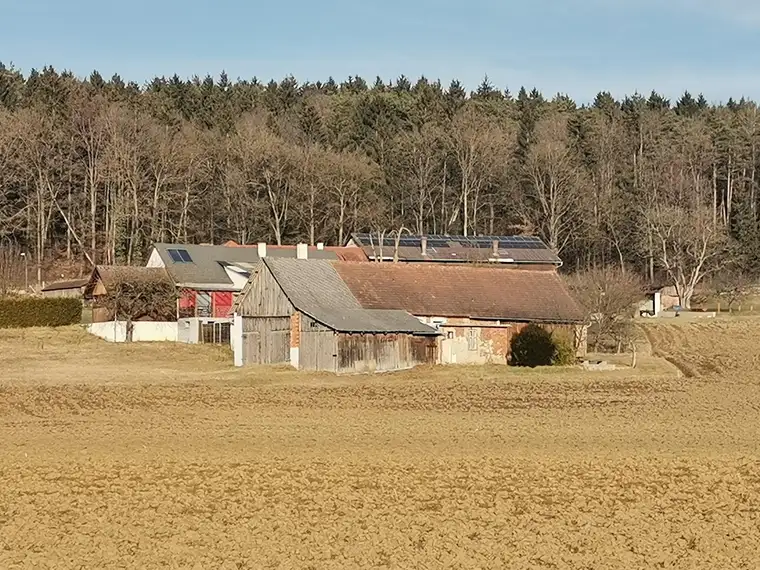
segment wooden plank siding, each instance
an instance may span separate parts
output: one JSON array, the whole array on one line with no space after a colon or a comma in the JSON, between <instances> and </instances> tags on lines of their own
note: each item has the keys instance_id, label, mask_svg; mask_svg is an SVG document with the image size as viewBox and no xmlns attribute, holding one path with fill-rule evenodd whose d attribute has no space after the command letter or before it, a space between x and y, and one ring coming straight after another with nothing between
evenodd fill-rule
<instances>
[{"instance_id":1,"label":"wooden plank siding","mask_svg":"<svg viewBox=\"0 0 760 570\"><path fill-rule=\"evenodd\" d=\"M300 323L300 332L299 367L303 369L337 372L337 336L335 332L305 314L301 314Z\"/></svg>"},{"instance_id":2,"label":"wooden plank siding","mask_svg":"<svg viewBox=\"0 0 760 570\"><path fill-rule=\"evenodd\" d=\"M275 364L290 362L290 317L243 317L243 364Z\"/></svg>"},{"instance_id":3,"label":"wooden plank siding","mask_svg":"<svg viewBox=\"0 0 760 570\"><path fill-rule=\"evenodd\" d=\"M45 291L41 293L43 297L52 298L82 298L83 294L82 292L82 288L73 288L69 289L64 289Z\"/></svg>"},{"instance_id":4,"label":"wooden plank siding","mask_svg":"<svg viewBox=\"0 0 760 570\"><path fill-rule=\"evenodd\" d=\"M415 337L409 334L338 334L337 371L345 373L379 372L412 368L419 364L434 364L436 360L435 337Z\"/></svg>"},{"instance_id":5,"label":"wooden plank siding","mask_svg":"<svg viewBox=\"0 0 760 570\"><path fill-rule=\"evenodd\" d=\"M394 334L374 333L341 333L295 308L269 268L265 265L246 286L236 310L242 317L243 351L243 364L274 364L288 362L295 364L299 369L343 373L357 373L387 371L411 368L418 364L434 364L437 359L437 339L433 336L415 336L409 333Z\"/></svg>"},{"instance_id":6,"label":"wooden plank siding","mask_svg":"<svg viewBox=\"0 0 760 570\"><path fill-rule=\"evenodd\" d=\"M250 285L250 288L242 298L237 312L244 316L277 317L290 317L295 309L269 270L260 270Z\"/></svg>"}]
</instances>

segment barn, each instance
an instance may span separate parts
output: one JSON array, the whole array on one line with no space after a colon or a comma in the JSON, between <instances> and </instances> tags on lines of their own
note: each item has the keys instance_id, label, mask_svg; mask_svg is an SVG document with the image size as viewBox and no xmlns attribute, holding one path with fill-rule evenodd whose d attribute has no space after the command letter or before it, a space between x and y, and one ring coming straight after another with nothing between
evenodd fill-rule
<instances>
[{"instance_id":1,"label":"barn","mask_svg":"<svg viewBox=\"0 0 760 570\"><path fill-rule=\"evenodd\" d=\"M401 309L434 327L441 333L438 345L439 364L506 364L509 360L512 337L528 324L538 324L549 330L562 330L574 343L578 357L586 355L586 330L583 311L568 291L562 278L557 272L543 268L517 267L506 269L497 264L457 263L375 263L357 264L335 263L334 267L341 280L364 309Z\"/></svg>"},{"instance_id":2,"label":"barn","mask_svg":"<svg viewBox=\"0 0 760 570\"><path fill-rule=\"evenodd\" d=\"M342 281L332 262L321 260L264 258L234 305L233 347L236 365L289 363L296 368L344 373L376 372L406 369L419 364L434 364L437 360L437 331L403 310L391 309L364 309Z\"/></svg>"}]
</instances>

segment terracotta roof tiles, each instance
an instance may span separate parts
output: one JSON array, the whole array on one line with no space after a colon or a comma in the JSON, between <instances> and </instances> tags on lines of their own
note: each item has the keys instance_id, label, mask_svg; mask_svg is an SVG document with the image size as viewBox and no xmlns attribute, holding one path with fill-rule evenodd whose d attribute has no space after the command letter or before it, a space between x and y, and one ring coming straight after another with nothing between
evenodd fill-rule
<instances>
[{"instance_id":1,"label":"terracotta roof tiles","mask_svg":"<svg viewBox=\"0 0 760 570\"><path fill-rule=\"evenodd\" d=\"M562 279L556 272L471 265L424 263L419 264L397 263L374 263L356 264L333 262L335 269L363 308L372 309L401 309L418 316L462 317L527 322L580 322L584 319L580 307L570 294Z\"/></svg>"}]
</instances>

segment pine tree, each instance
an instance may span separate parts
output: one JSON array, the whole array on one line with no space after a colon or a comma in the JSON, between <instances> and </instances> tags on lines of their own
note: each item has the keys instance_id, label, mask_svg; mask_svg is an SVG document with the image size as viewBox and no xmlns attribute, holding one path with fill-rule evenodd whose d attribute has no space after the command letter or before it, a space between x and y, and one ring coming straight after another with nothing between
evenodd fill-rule
<instances>
[{"instance_id":1,"label":"pine tree","mask_svg":"<svg viewBox=\"0 0 760 570\"><path fill-rule=\"evenodd\" d=\"M659 94L653 90L649 98L647 103L650 110L670 110L670 101Z\"/></svg>"},{"instance_id":2,"label":"pine tree","mask_svg":"<svg viewBox=\"0 0 760 570\"><path fill-rule=\"evenodd\" d=\"M450 117L454 115L458 109L464 105L467 95L465 90L458 80L452 80L445 96L447 112Z\"/></svg>"},{"instance_id":3,"label":"pine tree","mask_svg":"<svg viewBox=\"0 0 760 570\"><path fill-rule=\"evenodd\" d=\"M220 74L218 85L219 90L226 93L229 90L231 86L228 76L224 69Z\"/></svg>"},{"instance_id":4,"label":"pine tree","mask_svg":"<svg viewBox=\"0 0 760 570\"><path fill-rule=\"evenodd\" d=\"M605 115L611 118L615 116L620 109L620 105L613 97L610 93L605 91L598 93L592 105L593 108L601 110Z\"/></svg>"},{"instance_id":5,"label":"pine tree","mask_svg":"<svg viewBox=\"0 0 760 570\"><path fill-rule=\"evenodd\" d=\"M678 115L686 117L694 117L699 113L700 109L697 102L687 90L675 105L675 110Z\"/></svg>"},{"instance_id":6,"label":"pine tree","mask_svg":"<svg viewBox=\"0 0 760 570\"><path fill-rule=\"evenodd\" d=\"M324 89L325 93L329 94L333 94L337 93L338 89L338 85L337 84L332 76L330 76L327 81L324 85Z\"/></svg>"},{"instance_id":7,"label":"pine tree","mask_svg":"<svg viewBox=\"0 0 760 570\"><path fill-rule=\"evenodd\" d=\"M305 102L301 108L298 117L299 125L307 143L311 145L316 144L324 144L327 140L327 134L321 117L314 107L309 102Z\"/></svg>"},{"instance_id":8,"label":"pine tree","mask_svg":"<svg viewBox=\"0 0 760 570\"><path fill-rule=\"evenodd\" d=\"M396 83L394 87L394 91L402 93L406 93L410 92L411 88L411 84L409 80L405 75L401 75L396 81Z\"/></svg>"},{"instance_id":9,"label":"pine tree","mask_svg":"<svg viewBox=\"0 0 760 570\"><path fill-rule=\"evenodd\" d=\"M473 99L488 100L500 100L502 96L501 92L494 87L489 78L486 74L483 80L475 92L471 95Z\"/></svg>"},{"instance_id":10,"label":"pine tree","mask_svg":"<svg viewBox=\"0 0 760 570\"><path fill-rule=\"evenodd\" d=\"M22 74L12 66L9 68L5 67L0 61L0 106L12 110L16 109L22 102L24 87L24 79Z\"/></svg>"},{"instance_id":11,"label":"pine tree","mask_svg":"<svg viewBox=\"0 0 760 570\"><path fill-rule=\"evenodd\" d=\"M91 74L89 78L89 83L94 89L98 90L102 90L106 84L103 78L100 73L95 69Z\"/></svg>"}]
</instances>

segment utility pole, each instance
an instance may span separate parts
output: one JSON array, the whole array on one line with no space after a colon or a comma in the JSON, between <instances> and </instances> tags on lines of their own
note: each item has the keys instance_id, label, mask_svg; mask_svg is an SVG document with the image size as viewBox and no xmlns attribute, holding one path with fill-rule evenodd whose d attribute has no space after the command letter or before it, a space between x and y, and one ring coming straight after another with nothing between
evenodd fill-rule
<instances>
[{"instance_id":1,"label":"utility pole","mask_svg":"<svg viewBox=\"0 0 760 570\"><path fill-rule=\"evenodd\" d=\"M21 253L21 256L24 260L25 282L25 291L28 292L28 257L26 253Z\"/></svg>"}]
</instances>

